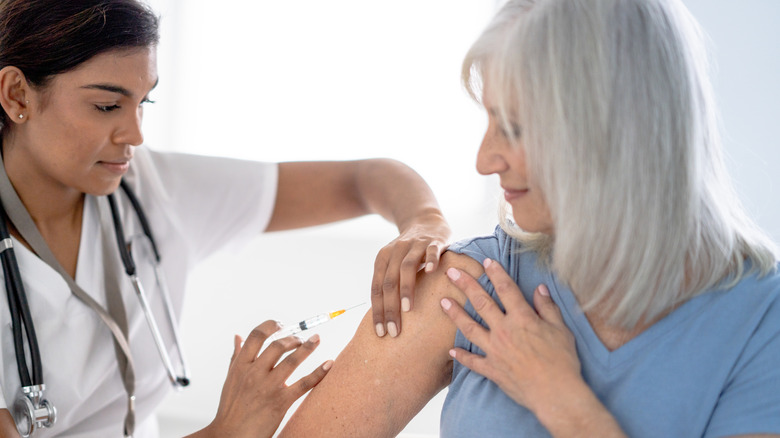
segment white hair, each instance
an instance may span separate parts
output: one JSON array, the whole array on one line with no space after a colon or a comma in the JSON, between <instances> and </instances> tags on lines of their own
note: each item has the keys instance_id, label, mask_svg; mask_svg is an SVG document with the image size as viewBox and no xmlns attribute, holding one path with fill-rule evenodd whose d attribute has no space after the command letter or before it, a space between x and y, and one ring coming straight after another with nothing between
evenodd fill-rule
<instances>
[{"instance_id":1,"label":"white hair","mask_svg":"<svg viewBox=\"0 0 780 438\"><path fill-rule=\"evenodd\" d=\"M474 100L489 99L504 127L519 123L530 176L538 182L552 214L554 236L526 233L504 220L504 228L528 247L548 255L554 272L573 289L584 311L593 310L612 324L628 328L653 320L693 296L717 286L729 287L754 269L764 275L777 267L777 252L773 243L746 215L733 190L723 162L714 99L708 76L708 62L701 29L680 0L510 0L471 48L463 63L462 80Z\"/></svg>"}]
</instances>

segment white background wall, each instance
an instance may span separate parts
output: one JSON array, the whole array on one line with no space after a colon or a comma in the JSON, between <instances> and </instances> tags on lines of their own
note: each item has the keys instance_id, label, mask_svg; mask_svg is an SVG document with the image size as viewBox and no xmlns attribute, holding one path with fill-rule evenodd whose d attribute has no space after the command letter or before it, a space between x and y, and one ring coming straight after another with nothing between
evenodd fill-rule
<instances>
[{"instance_id":1,"label":"white background wall","mask_svg":"<svg viewBox=\"0 0 780 438\"><path fill-rule=\"evenodd\" d=\"M409 163L430 182L452 224L457 238L490 232L495 224L496 180L477 176L472 164L486 119L459 87L459 61L500 0L397 0L391 3L350 0L280 2L235 0L155 0L150 2L162 16L163 38L160 48L160 85L151 97L159 102L146 108L146 142L155 148L272 161L311 159L352 159L387 155ZM364 218L337 225L260 236L239 253L216 255L193 275L181 325L194 383L182 393L172 394L160 411L163 437L193 431L213 419L231 351L233 334L244 335L266 318L290 322L368 300L374 253L394 236L394 228L377 218ZM774 165L780 158L780 142L776 133L780 111L780 2L773 0L683 0L711 36L717 65L715 83L724 121L726 147L733 176L748 210L762 227L780 242L780 180ZM367 306L321 328L322 345L298 375L308 372L327 358L335 358L350 337ZM443 397L442 393L405 429L405 435L438 435L438 415Z\"/></svg>"}]
</instances>

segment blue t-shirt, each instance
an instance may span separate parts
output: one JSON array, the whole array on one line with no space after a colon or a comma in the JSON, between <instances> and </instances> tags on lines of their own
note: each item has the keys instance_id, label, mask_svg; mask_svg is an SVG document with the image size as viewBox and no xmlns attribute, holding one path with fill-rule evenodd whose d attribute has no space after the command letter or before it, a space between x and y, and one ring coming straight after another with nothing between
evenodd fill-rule
<instances>
[{"instance_id":1,"label":"blue t-shirt","mask_svg":"<svg viewBox=\"0 0 780 438\"><path fill-rule=\"evenodd\" d=\"M519 243L498 227L493 235L455 243L448 250L470 256L481 263L487 257L499 262L520 287L527 301L533 305L532 294L538 284L543 283L549 288L552 299L560 308L566 324L575 337L583 378L630 437L718 437L750 433L780 433L780 274L777 270L761 278L754 274L746 277L731 289L709 291L691 299L624 345L611 352L598 339L572 293L554 274L539 265L533 252L519 252ZM455 361L452 379L442 412L441 437L542 437L550 435L530 411L517 404L492 382ZM455 346L480 355L486 354L457 331ZM478 280L496 301L500 301L485 274ZM482 325L486 325L468 302L465 310Z\"/></svg>"}]
</instances>

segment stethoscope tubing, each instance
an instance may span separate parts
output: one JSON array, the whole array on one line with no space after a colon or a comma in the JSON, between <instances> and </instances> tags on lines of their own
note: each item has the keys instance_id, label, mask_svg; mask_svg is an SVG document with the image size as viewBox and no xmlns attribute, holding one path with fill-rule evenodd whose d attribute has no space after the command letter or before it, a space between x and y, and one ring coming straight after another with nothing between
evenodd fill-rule
<instances>
[{"instance_id":1,"label":"stethoscope tubing","mask_svg":"<svg viewBox=\"0 0 780 438\"><path fill-rule=\"evenodd\" d=\"M0 204L0 256L11 317L17 366L23 393L36 398L41 405L33 408L44 410L48 417L33 420L37 412L30 411L30 421L42 423L43 427L49 427L55 422L56 410L44 399L38 400L44 388L41 356L27 299L7 223L10 221L4 207ZM149 240L155 259L153 265L155 272L156 281L160 289L167 315L173 331L174 343L178 351L182 369L182 375L178 376L168 355L158 327L152 315L148 300L136 272L136 266L125 238L123 227L114 193L107 196L112 216L117 245L124 268L136 292L159 353L173 386L178 389L189 384L189 372L181 348L177 327L168 291L160 267L160 255L147 218L135 194L125 181L121 179L120 186L125 193L133 208L145 235ZM26 336L32 367L32 377L27 363L24 342ZM22 436L29 436L33 429L32 424L29 433ZM131 395L131 403L135 398Z\"/></svg>"},{"instance_id":2,"label":"stethoscope tubing","mask_svg":"<svg viewBox=\"0 0 780 438\"><path fill-rule=\"evenodd\" d=\"M116 239L123 265L137 295L160 356L168 373L172 385L178 389L189 385L189 372L181 347L177 326L174 316L167 286L164 282L164 277L160 271L160 255L147 218L141 205L134 193L124 180L120 180L120 186L125 193L133 208L144 233L149 241L155 257L154 269L156 281L160 289L167 317L171 326L175 345L178 351L182 369L182 375L178 376L169 357L158 326L154 318L146 295L136 272L136 267L131 253L125 241L125 235L114 193L107 196L112 216Z\"/></svg>"},{"instance_id":3,"label":"stethoscope tubing","mask_svg":"<svg viewBox=\"0 0 780 438\"><path fill-rule=\"evenodd\" d=\"M120 182L120 186L125 193L135 212L144 233L147 237L149 241L157 263L159 264L161 257L148 220L145 214L144 210L141 206L139 201L133 190L129 186L123 178Z\"/></svg>"},{"instance_id":4,"label":"stethoscope tubing","mask_svg":"<svg viewBox=\"0 0 780 438\"><path fill-rule=\"evenodd\" d=\"M31 387L35 385L41 385L43 382L41 357L29 306L16 259L7 224L7 213L0 203L0 239L8 242L0 255L4 271L4 278L13 328L14 344L21 384L22 387ZM24 349L24 339L26 335L28 343L30 357L32 364L32 379L29 372ZM24 324L24 334L21 328Z\"/></svg>"}]
</instances>

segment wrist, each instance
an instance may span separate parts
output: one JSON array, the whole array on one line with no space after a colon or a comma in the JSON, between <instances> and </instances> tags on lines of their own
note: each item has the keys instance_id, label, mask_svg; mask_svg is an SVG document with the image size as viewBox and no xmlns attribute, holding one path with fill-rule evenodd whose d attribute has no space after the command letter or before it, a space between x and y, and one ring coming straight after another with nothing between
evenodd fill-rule
<instances>
[{"instance_id":1,"label":"wrist","mask_svg":"<svg viewBox=\"0 0 780 438\"><path fill-rule=\"evenodd\" d=\"M400 232L405 231L417 225L441 225L450 228L443 214L439 208L434 206L429 206L418 209L415 213L405 220L399 222L397 226Z\"/></svg>"},{"instance_id":2,"label":"wrist","mask_svg":"<svg viewBox=\"0 0 780 438\"><path fill-rule=\"evenodd\" d=\"M557 392L557 396L553 399L547 399L536 404L532 410L542 425L555 437L588 436L596 436L612 438L622 438L626 436L613 416L596 396L590 388L581 378L564 386L565 390Z\"/></svg>"}]
</instances>

